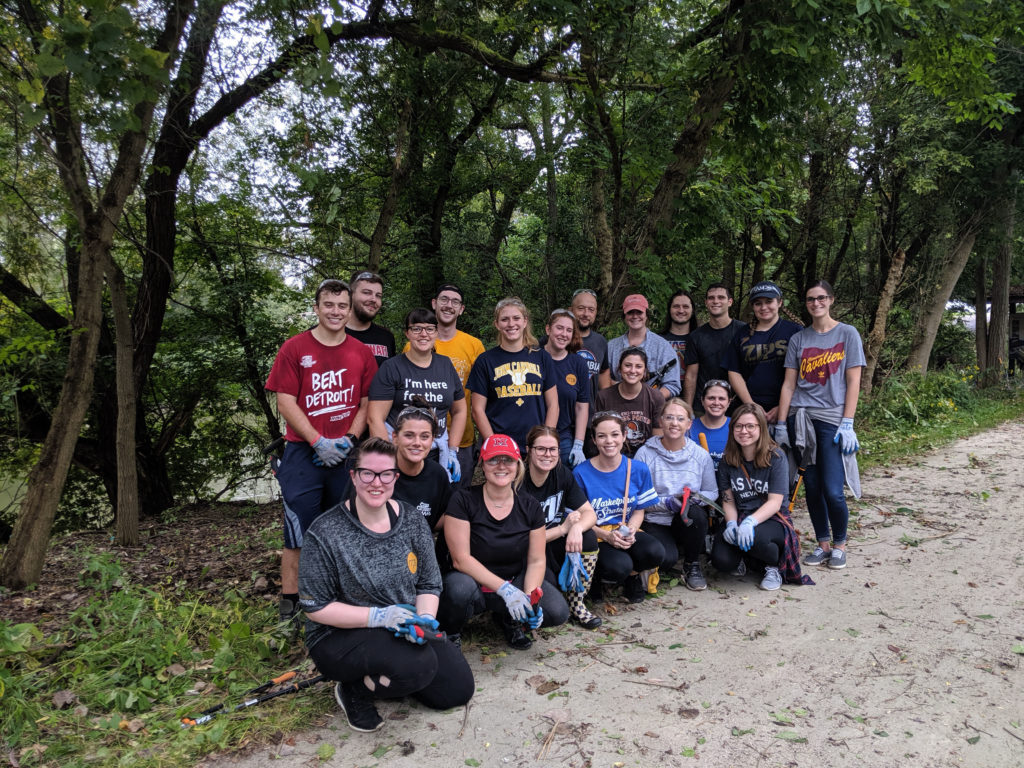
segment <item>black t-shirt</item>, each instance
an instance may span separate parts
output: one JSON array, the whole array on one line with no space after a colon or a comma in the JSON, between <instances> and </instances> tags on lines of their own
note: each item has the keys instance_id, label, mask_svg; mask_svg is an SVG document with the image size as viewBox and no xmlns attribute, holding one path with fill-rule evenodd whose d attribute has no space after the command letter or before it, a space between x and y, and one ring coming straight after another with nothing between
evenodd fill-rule
<instances>
[{"instance_id":1,"label":"black t-shirt","mask_svg":"<svg viewBox=\"0 0 1024 768\"><path fill-rule=\"evenodd\" d=\"M560 462L548 474L543 486L537 487L533 483L528 470L521 487L521 493L531 496L541 504L546 520L546 527L551 528L561 524L567 511L574 511L589 501L587 495L579 485L571 471Z\"/></svg>"},{"instance_id":2,"label":"black t-shirt","mask_svg":"<svg viewBox=\"0 0 1024 768\"><path fill-rule=\"evenodd\" d=\"M357 330L347 327L346 333L369 347L376 360L378 367L387 359L396 355L396 345L395 338L391 331L372 322L366 330Z\"/></svg>"},{"instance_id":3,"label":"black t-shirt","mask_svg":"<svg viewBox=\"0 0 1024 768\"><path fill-rule=\"evenodd\" d=\"M727 380L727 372L724 366L724 354L736 335L748 331L748 325L734 319L723 329L716 329L706 323L691 333L685 349L685 362L687 366L694 364L699 364L694 406L698 404L705 384L708 380L715 379Z\"/></svg>"},{"instance_id":4,"label":"black t-shirt","mask_svg":"<svg viewBox=\"0 0 1024 768\"><path fill-rule=\"evenodd\" d=\"M506 580L513 579L525 570L529 548L529 540L531 531L544 527L544 516L539 502L528 494L516 493L511 513L502 520L495 520L487 509L483 497L483 484L471 488L458 490L451 499L447 512L450 517L468 521L470 525L470 554L493 573Z\"/></svg>"},{"instance_id":5,"label":"black t-shirt","mask_svg":"<svg viewBox=\"0 0 1024 768\"><path fill-rule=\"evenodd\" d=\"M770 329L759 331L737 333L724 355L724 363L728 371L739 373L745 382L751 399L767 411L778 405L785 372L784 363L790 338L803 328L794 322L780 318Z\"/></svg>"},{"instance_id":6,"label":"black t-shirt","mask_svg":"<svg viewBox=\"0 0 1024 768\"><path fill-rule=\"evenodd\" d=\"M419 474L414 476L401 474L394 485L393 498L405 502L424 517L432 532L447 508L452 496L451 486L447 473L435 462L427 460Z\"/></svg>"},{"instance_id":7,"label":"black t-shirt","mask_svg":"<svg viewBox=\"0 0 1024 768\"><path fill-rule=\"evenodd\" d=\"M690 335L689 333L685 334L678 334L670 332L665 332L660 334L673 348L676 352L679 362L679 369L684 375L685 371L685 351Z\"/></svg>"},{"instance_id":8,"label":"black t-shirt","mask_svg":"<svg viewBox=\"0 0 1024 768\"><path fill-rule=\"evenodd\" d=\"M771 463L768 467L758 468L751 462L744 461L742 467L733 467L724 460L718 462L717 479L720 495L730 489L741 520L758 509L767 499L767 495L771 493L782 494L784 498L788 492L788 461L777 447L773 452Z\"/></svg>"}]
</instances>

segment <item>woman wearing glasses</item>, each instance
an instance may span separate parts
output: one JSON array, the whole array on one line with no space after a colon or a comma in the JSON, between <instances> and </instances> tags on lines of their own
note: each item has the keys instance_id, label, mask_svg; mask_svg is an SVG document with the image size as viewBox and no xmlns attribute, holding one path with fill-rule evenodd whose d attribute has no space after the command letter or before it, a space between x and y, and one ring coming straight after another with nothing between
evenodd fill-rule
<instances>
[{"instance_id":1,"label":"woman wearing glasses","mask_svg":"<svg viewBox=\"0 0 1024 768\"><path fill-rule=\"evenodd\" d=\"M544 349L551 359L555 373L559 412L557 426L560 459L572 467L583 462L585 458L583 447L588 419L590 394L588 363L576 353L582 346L580 333L573 313L566 309L556 309L550 314L545 328L547 339Z\"/></svg>"},{"instance_id":2,"label":"woman wearing glasses","mask_svg":"<svg viewBox=\"0 0 1024 768\"><path fill-rule=\"evenodd\" d=\"M645 509L658 504L658 497L647 465L622 455L626 426L623 419L615 412L599 412L594 416L591 425L599 454L575 468L574 475L586 493L597 516L597 526L593 529L599 541L599 576L602 581L623 585L623 594L630 603L641 603L647 590L639 574L645 570L656 569L664 560L664 548L658 540L641 530Z\"/></svg>"},{"instance_id":3,"label":"woman wearing glasses","mask_svg":"<svg viewBox=\"0 0 1024 768\"><path fill-rule=\"evenodd\" d=\"M642 529L659 540L666 552L660 567L664 570L672 568L683 551L685 584L690 590L706 590L707 584L701 569L700 556L705 551L709 522L708 511L697 496L687 493L686 489L713 501L718 498L718 488L712 460L707 451L686 437L694 417L692 411L683 398L673 397L667 402L661 412L662 436L654 436L637 451L635 459L648 465L660 503L646 511Z\"/></svg>"},{"instance_id":4,"label":"woman wearing glasses","mask_svg":"<svg viewBox=\"0 0 1024 768\"><path fill-rule=\"evenodd\" d=\"M546 577L549 582L555 583L568 553L579 553L587 576L583 579L583 592L566 592L565 597L572 615L582 627L589 629L600 627L602 621L585 607L584 599L591 583L598 557L597 539L593 529L596 522L596 515L585 494L572 473L559 459L559 436L555 429L538 424L527 435L527 469L521 489L522 493L532 496L541 504L546 523L546 553L548 572Z\"/></svg>"},{"instance_id":5,"label":"woman wearing glasses","mask_svg":"<svg viewBox=\"0 0 1024 768\"><path fill-rule=\"evenodd\" d=\"M305 535L299 573L302 608L306 614L305 644L319 671L336 682L335 696L353 729L370 733L384 724L373 702L378 698L396 698L410 695L435 710L464 705L474 693L473 675L458 646L445 640L424 643L416 628L426 632L434 630L442 579L434 556L433 540L423 517L407 505L390 498L398 473L394 446L385 440L370 437L353 452L350 476L353 489L349 499L325 512L312 523Z\"/></svg>"},{"instance_id":6,"label":"woman wearing glasses","mask_svg":"<svg viewBox=\"0 0 1024 768\"><path fill-rule=\"evenodd\" d=\"M806 305L812 324L793 336L790 341L785 362L786 372L780 399L775 438L783 446L794 445L804 470L806 500L818 545L803 562L808 565L825 565L833 569L845 569L849 513L844 494L844 484L848 484L855 497L860 497L859 475L855 455L860 443L852 426L857 407L862 370L866 363L861 339L857 329L832 318L830 312L835 300L832 286L820 279L807 288Z\"/></svg>"},{"instance_id":7,"label":"woman wearing glasses","mask_svg":"<svg viewBox=\"0 0 1024 768\"><path fill-rule=\"evenodd\" d=\"M724 453L729 431L729 418L726 414L732 397L732 391L728 382L720 379L711 379L705 384L701 397L704 413L694 419L688 430L687 436L709 452L716 470Z\"/></svg>"},{"instance_id":8,"label":"woman wearing glasses","mask_svg":"<svg viewBox=\"0 0 1024 768\"><path fill-rule=\"evenodd\" d=\"M744 572L739 567L745 556L752 566L760 566L765 572L759 588L771 591L779 589L784 581L795 584L814 583L801 575L799 561L799 542L788 513L783 504L788 488L788 461L770 436L763 409L755 404L743 404L734 411L724 457L718 468L717 478L726 524L724 532L715 538L711 557L714 567L721 573Z\"/></svg>"},{"instance_id":9,"label":"woman wearing glasses","mask_svg":"<svg viewBox=\"0 0 1024 768\"><path fill-rule=\"evenodd\" d=\"M371 383L369 394L369 429L371 436L389 439L396 426L398 415L406 407L416 402L426 403L434 412L438 424L445 424L447 415L451 413L451 428L441 434L435 444L438 451L431 453L431 458L436 458L454 482L460 479L458 448L463 435L468 411L461 380L450 359L434 352L433 346L437 336L437 318L432 310L418 308L409 312L405 319L405 334L410 346L403 353L385 360Z\"/></svg>"},{"instance_id":10,"label":"woman wearing glasses","mask_svg":"<svg viewBox=\"0 0 1024 768\"><path fill-rule=\"evenodd\" d=\"M533 644L526 630L563 624L569 617L569 609L557 587L544 579L546 534L544 513L538 501L530 495L516 492L523 480L525 470L517 444L507 435L491 434L480 449L485 483L457 491L449 505L444 525L444 533L454 569L446 575L439 615L442 629L457 638L470 617L489 610L512 648L526 650Z\"/></svg>"},{"instance_id":11,"label":"woman wearing glasses","mask_svg":"<svg viewBox=\"0 0 1024 768\"><path fill-rule=\"evenodd\" d=\"M483 439L493 434L507 434L519 445L524 445L527 432L533 425L540 424L557 427L559 412L555 373L550 356L543 352L531 330L529 313L524 303L515 296L498 301L494 314L494 325L498 334L498 345L481 354L473 364L466 387L472 394L471 400L472 416Z\"/></svg>"},{"instance_id":12,"label":"woman wearing glasses","mask_svg":"<svg viewBox=\"0 0 1024 768\"><path fill-rule=\"evenodd\" d=\"M621 415L625 425L625 440L623 450L627 456L631 456L653 435L661 435L662 431L658 418L666 399L660 390L654 389L645 383L648 367L648 358L643 348L634 346L624 349L618 361L618 382L598 393L595 404L595 411L611 411Z\"/></svg>"}]
</instances>

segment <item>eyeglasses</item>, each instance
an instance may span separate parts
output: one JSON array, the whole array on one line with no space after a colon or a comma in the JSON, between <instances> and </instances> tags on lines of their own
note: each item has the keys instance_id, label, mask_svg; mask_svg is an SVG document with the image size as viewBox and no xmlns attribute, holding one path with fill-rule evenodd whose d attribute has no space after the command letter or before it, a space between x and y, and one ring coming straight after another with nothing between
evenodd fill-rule
<instances>
[{"instance_id":1,"label":"eyeglasses","mask_svg":"<svg viewBox=\"0 0 1024 768\"><path fill-rule=\"evenodd\" d=\"M761 427L757 424L746 424L736 423L732 426L735 432L751 432L758 431Z\"/></svg>"},{"instance_id":2,"label":"eyeglasses","mask_svg":"<svg viewBox=\"0 0 1024 768\"><path fill-rule=\"evenodd\" d=\"M407 326L407 332L413 335L434 335L437 331L437 325L416 325L416 326Z\"/></svg>"},{"instance_id":3,"label":"eyeglasses","mask_svg":"<svg viewBox=\"0 0 1024 768\"><path fill-rule=\"evenodd\" d=\"M462 305L462 300L458 298L438 297L435 302L440 306L449 306L456 308Z\"/></svg>"},{"instance_id":4,"label":"eyeglasses","mask_svg":"<svg viewBox=\"0 0 1024 768\"><path fill-rule=\"evenodd\" d=\"M488 466L493 467L502 464L511 464L515 462L515 459L510 456L504 455L499 455L487 459L483 462Z\"/></svg>"},{"instance_id":5,"label":"eyeglasses","mask_svg":"<svg viewBox=\"0 0 1024 768\"><path fill-rule=\"evenodd\" d=\"M374 480L378 480L384 485L389 485L394 482L399 474L398 469L389 469L378 472L365 468L357 468L352 471L363 484L368 485L372 484Z\"/></svg>"},{"instance_id":6,"label":"eyeglasses","mask_svg":"<svg viewBox=\"0 0 1024 768\"><path fill-rule=\"evenodd\" d=\"M529 450L534 453L536 453L539 455L557 455L559 450L557 446L552 447L536 446L532 446Z\"/></svg>"},{"instance_id":7,"label":"eyeglasses","mask_svg":"<svg viewBox=\"0 0 1024 768\"><path fill-rule=\"evenodd\" d=\"M830 297L826 293L825 295L813 296L808 296L806 299L806 304L811 305L818 303L825 304Z\"/></svg>"},{"instance_id":8,"label":"eyeglasses","mask_svg":"<svg viewBox=\"0 0 1024 768\"><path fill-rule=\"evenodd\" d=\"M680 416L672 414L669 414L661 416L661 422L672 423L682 423L688 420L690 418L687 416Z\"/></svg>"},{"instance_id":9,"label":"eyeglasses","mask_svg":"<svg viewBox=\"0 0 1024 768\"><path fill-rule=\"evenodd\" d=\"M581 288L574 291L571 298L575 298L581 294L588 294L592 296L596 299L598 294L592 289L586 288Z\"/></svg>"}]
</instances>

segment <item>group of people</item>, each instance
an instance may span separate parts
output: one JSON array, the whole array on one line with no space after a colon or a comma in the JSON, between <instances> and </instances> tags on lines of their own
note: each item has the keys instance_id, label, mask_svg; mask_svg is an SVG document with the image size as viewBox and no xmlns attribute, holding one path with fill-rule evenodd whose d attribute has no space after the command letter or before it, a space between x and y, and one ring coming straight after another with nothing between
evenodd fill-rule
<instances>
[{"instance_id":1,"label":"group of people","mask_svg":"<svg viewBox=\"0 0 1024 768\"><path fill-rule=\"evenodd\" d=\"M390 332L373 322L382 305L383 280L365 271L349 282L325 280L314 295L317 326L284 342L267 381L288 427L278 474L286 511L280 617L306 613L306 644L321 673L336 681L335 696L353 728L370 731L382 725L374 699L412 695L429 706L445 709L469 701L474 681L460 649L460 633L471 617L488 611L513 649L530 648L532 629L573 621L590 630L602 623L586 604L618 585L629 602L641 602L663 574L678 572L688 589L706 590L703 555L722 576L758 571L762 590L813 581L801 573L800 545L786 503L800 474L818 545L802 564L844 568L848 514L843 485L859 494L853 424L864 354L857 330L831 317L835 293L825 280L814 283L804 296L812 323L806 328L780 317L782 291L769 281L751 288L752 325L731 318L732 292L720 283L706 289L707 323L698 327L693 296L681 290L670 298L662 334L648 329L648 300L636 293L622 302L626 333L609 341L596 330L597 294L588 288L574 292L570 307L549 314L540 341L533 335L528 308L517 298L502 299L494 309L497 344L490 349L456 327L465 308L463 292L453 284L440 285L430 307L411 310L404 319L405 347L400 353ZM484 482L471 483L478 466Z\"/></svg>"}]
</instances>

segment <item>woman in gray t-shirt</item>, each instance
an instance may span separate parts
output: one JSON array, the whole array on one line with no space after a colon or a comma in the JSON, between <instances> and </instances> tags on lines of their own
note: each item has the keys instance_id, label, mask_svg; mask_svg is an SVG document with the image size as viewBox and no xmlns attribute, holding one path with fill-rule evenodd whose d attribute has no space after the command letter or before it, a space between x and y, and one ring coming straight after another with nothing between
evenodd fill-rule
<instances>
[{"instance_id":1,"label":"woman in gray t-shirt","mask_svg":"<svg viewBox=\"0 0 1024 768\"><path fill-rule=\"evenodd\" d=\"M825 280L817 280L806 291L806 304L813 323L790 339L785 362L786 372L780 399L775 438L781 446L802 445L801 463L805 469L805 488L807 505L819 546L802 561L807 565L826 565L833 569L845 568L849 513L843 487L857 471L853 455L860 447L852 424L857 408L862 369L865 365L863 346L857 329L831 318L830 310L835 301L833 288Z\"/></svg>"}]
</instances>

